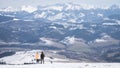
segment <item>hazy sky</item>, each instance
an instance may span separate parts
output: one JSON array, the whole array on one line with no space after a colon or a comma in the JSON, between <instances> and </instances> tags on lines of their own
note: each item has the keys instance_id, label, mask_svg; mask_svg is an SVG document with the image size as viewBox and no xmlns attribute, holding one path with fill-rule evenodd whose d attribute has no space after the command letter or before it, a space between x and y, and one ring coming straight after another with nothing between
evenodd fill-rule
<instances>
[{"instance_id":1,"label":"hazy sky","mask_svg":"<svg viewBox=\"0 0 120 68\"><path fill-rule=\"evenodd\" d=\"M82 4L86 4L98 6L109 6L115 4L120 5L120 0L0 0L0 8L4 8L10 6L15 7L19 7L23 5L27 5L36 6L40 5L44 6L58 3L73 3Z\"/></svg>"}]
</instances>

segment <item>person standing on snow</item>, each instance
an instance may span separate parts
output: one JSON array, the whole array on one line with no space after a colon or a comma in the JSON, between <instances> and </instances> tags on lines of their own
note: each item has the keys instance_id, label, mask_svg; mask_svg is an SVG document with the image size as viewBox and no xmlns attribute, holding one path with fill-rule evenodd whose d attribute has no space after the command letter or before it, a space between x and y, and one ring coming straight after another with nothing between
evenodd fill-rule
<instances>
[{"instance_id":1,"label":"person standing on snow","mask_svg":"<svg viewBox=\"0 0 120 68\"><path fill-rule=\"evenodd\" d=\"M35 56L36 62L37 63L39 63L40 59L39 53L37 52Z\"/></svg>"},{"instance_id":2,"label":"person standing on snow","mask_svg":"<svg viewBox=\"0 0 120 68\"><path fill-rule=\"evenodd\" d=\"M44 64L44 58L45 56L43 51L42 50L40 57L41 55L41 64Z\"/></svg>"}]
</instances>

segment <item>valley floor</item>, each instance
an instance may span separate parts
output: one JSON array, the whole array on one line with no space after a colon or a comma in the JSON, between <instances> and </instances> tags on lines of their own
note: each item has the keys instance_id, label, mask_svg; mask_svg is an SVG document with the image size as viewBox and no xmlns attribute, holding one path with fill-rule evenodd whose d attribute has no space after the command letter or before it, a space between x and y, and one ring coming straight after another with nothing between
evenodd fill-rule
<instances>
[{"instance_id":1,"label":"valley floor","mask_svg":"<svg viewBox=\"0 0 120 68\"><path fill-rule=\"evenodd\" d=\"M47 63L43 64L35 64L21 65L0 65L0 68L120 68L120 63L57 63L49 64L51 63Z\"/></svg>"}]
</instances>

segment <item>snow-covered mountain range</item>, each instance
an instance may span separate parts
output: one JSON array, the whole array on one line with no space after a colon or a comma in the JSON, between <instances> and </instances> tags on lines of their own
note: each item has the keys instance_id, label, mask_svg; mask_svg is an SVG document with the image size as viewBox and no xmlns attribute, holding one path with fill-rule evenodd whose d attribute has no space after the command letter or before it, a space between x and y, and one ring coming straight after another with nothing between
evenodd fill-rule
<instances>
[{"instance_id":1,"label":"snow-covered mountain range","mask_svg":"<svg viewBox=\"0 0 120 68\"><path fill-rule=\"evenodd\" d=\"M102 62L120 62L120 13L120 7L116 5L115 5L108 7L100 8L92 6L86 5L82 5L69 3L67 4L59 4L47 6L41 7L43 6L38 6L37 8L29 6L22 6L21 9L15 9L11 7L6 8L0 10L0 54L3 55L7 51L12 51L12 55L14 50L15 51L30 49L34 49L53 50L65 50L58 53L64 55L69 58L76 59L82 61ZM4 50L5 49L4 53L2 50Z\"/></svg>"}]
</instances>

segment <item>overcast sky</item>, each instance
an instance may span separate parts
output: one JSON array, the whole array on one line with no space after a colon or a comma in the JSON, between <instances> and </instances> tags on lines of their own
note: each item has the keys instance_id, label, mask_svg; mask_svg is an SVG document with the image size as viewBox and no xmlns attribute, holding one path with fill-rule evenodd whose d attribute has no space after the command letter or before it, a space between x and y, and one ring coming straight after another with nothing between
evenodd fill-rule
<instances>
[{"instance_id":1,"label":"overcast sky","mask_svg":"<svg viewBox=\"0 0 120 68\"><path fill-rule=\"evenodd\" d=\"M16 8L24 5L38 6L39 5L44 6L58 3L71 3L84 4L92 5L99 6L109 6L114 4L119 5L120 5L120 0L0 0L0 8L5 8L9 6L16 7Z\"/></svg>"}]
</instances>

